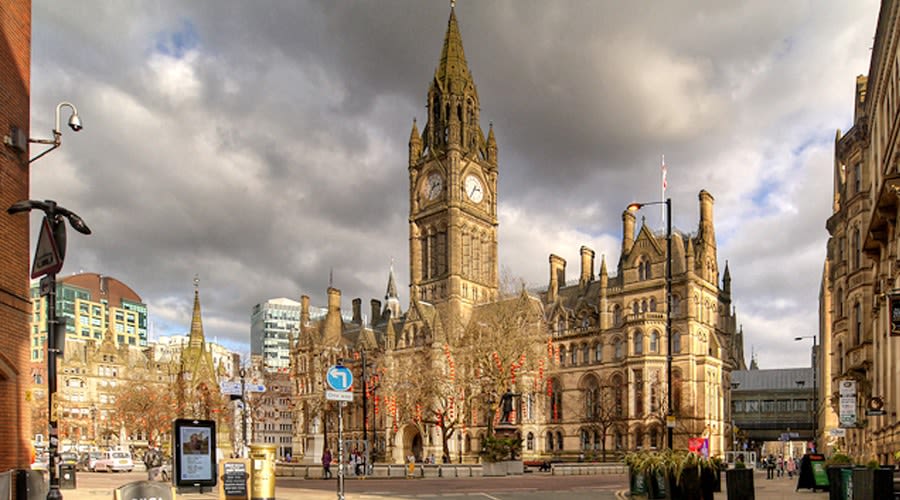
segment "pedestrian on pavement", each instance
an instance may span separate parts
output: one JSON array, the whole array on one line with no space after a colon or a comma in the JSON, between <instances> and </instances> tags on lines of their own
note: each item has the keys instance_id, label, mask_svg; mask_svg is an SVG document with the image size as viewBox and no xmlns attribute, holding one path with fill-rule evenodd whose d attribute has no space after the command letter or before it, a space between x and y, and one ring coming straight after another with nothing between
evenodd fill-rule
<instances>
[{"instance_id":1,"label":"pedestrian on pavement","mask_svg":"<svg viewBox=\"0 0 900 500\"><path fill-rule=\"evenodd\" d=\"M322 458L323 474L323 479L330 479L332 476L330 469L332 460L332 455L329 448L325 448Z\"/></svg>"},{"instance_id":2,"label":"pedestrian on pavement","mask_svg":"<svg viewBox=\"0 0 900 500\"><path fill-rule=\"evenodd\" d=\"M787 469L788 477L791 478L793 477L793 474L796 468L796 465L794 459L789 457L787 460Z\"/></svg>"},{"instance_id":3,"label":"pedestrian on pavement","mask_svg":"<svg viewBox=\"0 0 900 500\"><path fill-rule=\"evenodd\" d=\"M779 454L777 461L777 477L780 477L779 478L784 476L784 469L785 467L783 455Z\"/></svg>"},{"instance_id":4,"label":"pedestrian on pavement","mask_svg":"<svg viewBox=\"0 0 900 500\"><path fill-rule=\"evenodd\" d=\"M155 447L153 443L151 442L143 458L148 475L148 481L154 481L159 479L161 473L162 461L162 454L159 449Z\"/></svg>"},{"instance_id":5,"label":"pedestrian on pavement","mask_svg":"<svg viewBox=\"0 0 900 500\"><path fill-rule=\"evenodd\" d=\"M776 464L774 456L769 454L765 461L765 466L767 471L767 475L766 479L769 480L773 479L775 470Z\"/></svg>"}]
</instances>

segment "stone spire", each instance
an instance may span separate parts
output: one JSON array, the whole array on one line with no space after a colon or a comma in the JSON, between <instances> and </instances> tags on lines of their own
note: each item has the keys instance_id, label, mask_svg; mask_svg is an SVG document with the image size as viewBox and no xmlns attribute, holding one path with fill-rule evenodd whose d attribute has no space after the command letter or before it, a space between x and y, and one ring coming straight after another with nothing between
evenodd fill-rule
<instances>
[{"instance_id":1,"label":"stone spire","mask_svg":"<svg viewBox=\"0 0 900 500\"><path fill-rule=\"evenodd\" d=\"M492 166L496 167L498 162L498 154L497 145L492 122L489 125L489 130L487 142L487 157L489 162Z\"/></svg>"},{"instance_id":2,"label":"stone spire","mask_svg":"<svg viewBox=\"0 0 900 500\"><path fill-rule=\"evenodd\" d=\"M390 311L392 318L398 318L401 314L400 302L394 275L393 259L390 266L389 277L385 297L385 311Z\"/></svg>"},{"instance_id":3,"label":"stone spire","mask_svg":"<svg viewBox=\"0 0 900 500\"><path fill-rule=\"evenodd\" d=\"M451 150L487 155L484 134L479 125L480 106L476 88L466 60L454 7L452 7L439 63L436 69L428 97L428 122L425 128L423 147L431 153L447 152Z\"/></svg>"},{"instance_id":4,"label":"stone spire","mask_svg":"<svg viewBox=\"0 0 900 500\"><path fill-rule=\"evenodd\" d=\"M726 260L725 269L723 275L723 292L730 296L731 290L731 279L728 261Z\"/></svg>"},{"instance_id":5,"label":"stone spire","mask_svg":"<svg viewBox=\"0 0 900 500\"><path fill-rule=\"evenodd\" d=\"M460 92L470 85L474 85L466 60L458 24L455 12L455 8L451 7L450 16L442 50L440 62L435 74L435 78L445 91Z\"/></svg>"},{"instance_id":6,"label":"stone spire","mask_svg":"<svg viewBox=\"0 0 900 500\"><path fill-rule=\"evenodd\" d=\"M422 140L417 128L416 119L414 118L409 141L409 165L414 166L421 155L422 151Z\"/></svg>"},{"instance_id":7,"label":"stone spire","mask_svg":"<svg viewBox=\"0 0 900 500\"><path fill-rule=\"evenodd\" d=\"M205 349L205 340L202 323L200 302L199 297L199 277L195 275L194 282L195 289L194 298L193 310L189 340L189 347L196 348Z\"/></svg>"}]
</instances>

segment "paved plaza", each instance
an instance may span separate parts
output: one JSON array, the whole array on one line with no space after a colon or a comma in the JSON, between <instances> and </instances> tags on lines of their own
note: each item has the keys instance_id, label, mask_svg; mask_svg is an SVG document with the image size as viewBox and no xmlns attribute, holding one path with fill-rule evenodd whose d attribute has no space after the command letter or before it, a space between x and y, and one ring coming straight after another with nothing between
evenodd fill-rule
<instances>
[{"instance_id":1,"label":"paved plaza","mask_svg":"<svg viewBox=\"0 0 900 500\"><path fill-rule=\"evenodd\" d=\"M484 498L492 500L560 500L568 499L589 500L627 499L627 476L621 474L588 476L556 476L545 473L533 473L525 475L495 478L447 479L367 479L345 478L345 497L349 500L379 500L422 498L438 498L445 500ZM127 473L77 473L78 489L61 490L65 500L96 500L112 498L112 491L120 485L145 479L145 472ZM280 500L298 499L323 500L336 498L337 479L321 480L290 478L278 478L275 497ZM766 480L764 472L757 471L755 478L756 496L757 500L800 500L827 499L828 493L805 490L795 491L796 479L781 478ZM202 493L178 493L177 498L185 500L218 498L217 490ZM726 500L725 481L723 476L722 492L715 495L715 500Z\"/></svg>"}]
</instances>

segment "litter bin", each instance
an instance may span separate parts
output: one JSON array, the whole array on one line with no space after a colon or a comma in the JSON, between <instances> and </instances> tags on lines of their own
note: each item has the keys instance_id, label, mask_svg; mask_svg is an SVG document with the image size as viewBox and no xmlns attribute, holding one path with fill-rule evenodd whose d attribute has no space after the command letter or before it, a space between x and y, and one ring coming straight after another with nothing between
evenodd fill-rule
<instances>
[{"instance_id":1,"label":"litter bin","mask_svg":"<svg viewBox=\"0 0 900 500\"><path fill-rule=\"evenodd\" d=\"M75 464L60 464L59 469L59 489L76 489L76 468Z\"/></svg>"},{"instance_id":2,"label":"litter bin","mask_svg":"<svg viewBox=\"0 0 900 500\"><path fill-rule=\"evenodd\" d=\"M250 446L251 469L251 500L275 500L275 466L276 444L254 444Z\"/></svg>"}]
</instances>

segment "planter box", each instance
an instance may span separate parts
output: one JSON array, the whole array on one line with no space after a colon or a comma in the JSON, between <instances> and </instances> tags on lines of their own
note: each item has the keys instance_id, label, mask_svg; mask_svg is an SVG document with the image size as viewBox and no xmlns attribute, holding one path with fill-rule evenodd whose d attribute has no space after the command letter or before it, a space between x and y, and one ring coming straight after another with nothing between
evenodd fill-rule
<instances>
[{"instance_id":1,"label":"planter box","mask_svg":"<svg viewBox=\"0 0 900 500\"><path fill-rule=\"evenodd\" d=\"M852 474L852 488L854 500L870 500L893 499L893 468L880 468L876 469L862 468L854 468Z\"/></svg>"},{"instance_id":2,"label":"planter box","mask_svg":"<svg viewBox=\"0 0 900 500\"><path fill-rule=\"evenodd\" d=\"M499 462L486 462L482 464L482 468L483 476L490 476L494 477L498 476L515 475L522 475L524 469L522 461L503 461Z\"/></svg>"},{"instance_id":3,"label":"planter box","mask_svg":"<svg viewBox=\"0 0 900 500\"><path fill-rule=\"evenodd\" d=\"M847 486L844 482L842 471L846 469L852 469L852 465L830 465L826 467L826 472L828 476L829 486L829 500L847 500L848 498L846 491Z\"/></svg>"},{"instance_id":4,"label":"planter box","mask_svg":"<svg viewBox=\"0 0 900 500\"><path fill-rule=\"evenodd\" d=\"M728 500L755 500L754 477L754 472L752 468L746 468L744 469L730 469L726 471L726 488Z\"/></svg>"}]
</instances>

